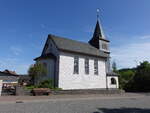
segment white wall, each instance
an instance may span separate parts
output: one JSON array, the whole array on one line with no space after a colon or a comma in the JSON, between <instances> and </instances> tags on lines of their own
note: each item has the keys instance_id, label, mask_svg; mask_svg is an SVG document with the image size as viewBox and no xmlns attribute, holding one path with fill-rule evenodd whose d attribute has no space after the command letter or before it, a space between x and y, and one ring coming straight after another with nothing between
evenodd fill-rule
<instances>
[{"instance_id":1,"label":"white wall","mask_svg":"<svg viewBox=\"0 0 150 113\"><path fill-rule=\"evenodd\" d=\"M116 76L108 76L107 78L107 82L108 88L112 89L115 88L119 88L119 84L118 77ZM116 80L116 84L111 84L111 78L114 78Z\"/></svg>"},{"instance_id":2,"label":"white wall","mask_svg":"<svg viewBox=\"0 0 150 113\"><path fill-rule=\"evenodd\" d=\"M0 95L1 97L2 88L2 84L3 84L1 79L0 81Z\"/></svg>"},{"instance_id":3,"label":"white wall","mask_svg":"<svg viewBox=\"0 0 150 113\"><path fill-rule=\"evenodd\" d=\"M79 74L73 74L74 70L74 58L75 54L61 52L59 62L60 60L59 69L59 88L66 89L85 89L102 88L106 88L106 76L105 61L102 59L98 59L98 63L99 73L98 75L94 75L94 59L97 59L93 57L87 57L83 55L77 55L75 56L79 56ZM89 58L89 75L86 75L85 72L84 62L85 58Z\"/></svg>"}]
</instances>

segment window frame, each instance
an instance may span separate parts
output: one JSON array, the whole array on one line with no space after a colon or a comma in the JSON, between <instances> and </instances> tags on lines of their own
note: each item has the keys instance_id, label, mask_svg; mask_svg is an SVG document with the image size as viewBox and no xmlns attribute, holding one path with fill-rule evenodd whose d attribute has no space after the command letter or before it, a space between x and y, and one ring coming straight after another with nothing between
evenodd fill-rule
<instances>
[{"instance_id":1,"label":"window frame","mask_svg":"<svg viewBox=\"0 0 150 113\"><path fill-rule=\"evenodd\" d=\"M89 75L89 58L85 58L84 64L85 72L86 75Z\"/></svg>"},{"instance_id":2,"label":"window frame","mask_svg":"<svg viewBox=\"0 0 150 113\"><path fill-rule=\"evenodd\" d=\"M103 50L107 50L108 52L108 44L107 43L103 43L102 41L102 48Z\"/></svg>"},{"instance_id":3,"label":"window frame","mask_svg":"<svg viewBox=\"0 0 150 113\"><path fill-rule=\"evenodd\" d=\"M101 50L109 52L109 43L105 41L102 41L101 39L100 44L100 48Z\"/></svg>"},{"instance_id":4,"label":"window frame","mask_svg":"<svg viewBox=\"0 0 150 113\"><path fill-rule=\"evenodd\" d=\"M74 58L74 70L73 74L79 74L79 58L80 57L76 56Z\"/></svg>"},{"instance_id":5,"label":"window frame","mask_svg":"<svg viewBox=\"0 0 150 113\"><path fill-rule=\"evenodd\" d=\"M111 85L116 85L117 83L116 79L112 77L111 80Z\"/></svg>"},{"instance_id":6,"label":"window frame","mask_svg":"<svg viewBox=\"0 0 150 113\"><path fill-rule=\"evenodd\" d=\"M94 75L98 75L99 74L98 65L98 59L94 59Z\"/></svg>"}]
</instances>

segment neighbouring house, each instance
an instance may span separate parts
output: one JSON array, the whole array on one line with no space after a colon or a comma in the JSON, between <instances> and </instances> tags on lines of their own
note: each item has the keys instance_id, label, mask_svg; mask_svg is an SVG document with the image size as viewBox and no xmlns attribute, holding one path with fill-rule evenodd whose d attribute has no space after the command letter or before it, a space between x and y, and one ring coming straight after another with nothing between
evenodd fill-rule
<instances>
[{"instance_id":1,"label":"neighbouring house","mask_svg":"<svg viewBox=\"0 0 150 113\"><path fill-rule=\"evenodd\" d=\"M30 85L30 77L27 75L21 75L16 73L15 71L6 70L4 71L0 71L0 96L1 94L4 95L15 95L16 93L16 89L19 89L16 87L20 86L23 86Z\"/></svg>"},{"instance_id":2,"label":"neighbouring house","mask_svg":"<svg viewBox=\"0 0 150 113\"><path fill-rule=\"evenodd\" d=\"M19 81L18 79L19 85L24 86L32 84L31 83L31 77L28 75L19 75Z\"/></svg>"},{"instance_id":3,"label":"neighbouring house","mask_svg":"<svg viewBox=\"0 0 150 113\"><path fill-rule=\"evenodd\" d=\"M3 86L13 86L18 84L19 75L16 74L15 71L12 71L6 70L4 71L0 71L0 80L2 80Z\"/></svg>"},{"instance_id":4,"label":"neighbouring house","mask_svg":"<svg viewBox=\"0 0 150 113\"><path fill-rule=\"evenodd\" d=\"M54 86L65 90L70 89L110 89L115 88L115 89L119 87L118 82L118 76L110 70L110 59L109 40L107 40L104 34L100 25L99 21L98 19L96 25L95 30L93 36L89 41L88 43L78 41L53 35L49 34L43 50L41 56L34 59L37 63L40 63L44 65L47 70L47 75L43 76L42 80L50 78L54 80Z\"/></svg>"},{"instance_id":5,"label":"neighbouring house","mask_svg":"<svg viewBox=\"0 0 150 113\"><path fill-rule=\"evenodd\" d=\"M14 75L18 75L17 74L15 71L11 71L7 69L2 72L10 74Z\"/></svg>"},{"instance_id":6,"label":"neighbouring house","mask_svg":"<svg viewBox=\"0 0 150 113\"><path fill-rule=\"evenodd\" d=\"M15 71L6 70L4 71L0 71L0 78L2 89L1 90L1 94L4 95L15 95L16 86L18 85L19 75L17 75Z\"/></svg>"}]
</instances>

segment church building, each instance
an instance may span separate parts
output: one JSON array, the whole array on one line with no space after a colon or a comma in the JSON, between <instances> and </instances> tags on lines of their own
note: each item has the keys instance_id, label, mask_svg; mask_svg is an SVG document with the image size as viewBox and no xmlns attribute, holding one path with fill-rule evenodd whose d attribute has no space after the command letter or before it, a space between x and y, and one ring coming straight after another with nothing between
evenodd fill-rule
<instances>
[{"instance_id":1,"label":"church building","mask_svg":"<svg viewBox=\"0 0 150 113\"><path fill-rule=\"evenodd\" d=\"M99 20L97 20L95 30L91 39L87 43L74 40L57 36L49 34L43 50L41 56L34 59L36 63L40 63L44 65L47 70L47 72L45 76L43 76L43 79L47 79L50 78L54 80L54 86L60 88L64 90L75 89L116 89L119 87L118 82L118 78L117 74L113 73L110 68L110 54L109 45L110 41L106 39L106 38L102 30Z\"/></svg>"}]
</instances>

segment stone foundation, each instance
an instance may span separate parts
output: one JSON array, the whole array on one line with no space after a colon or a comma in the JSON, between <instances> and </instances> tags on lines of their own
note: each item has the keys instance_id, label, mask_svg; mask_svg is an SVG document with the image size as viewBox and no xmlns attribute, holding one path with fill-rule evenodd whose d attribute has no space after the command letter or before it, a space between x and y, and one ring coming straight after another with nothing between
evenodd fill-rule
<instances>
[{"instance_id":1,"label":"stone foundation","mask_svg":"<svg viewBox=\"0 0 150 113\"><path fill-rule=\"evenodd\" d=\"M54 89L51 93L54 95L59 95L66 94L70 95L81 94L105 94L103 95L108 94L121 94L125 92L123 90L115 89L108 89L110 90L104 89L83 89L81 90L62 90L54 91Z\"/></svg>"}]
</instances>

